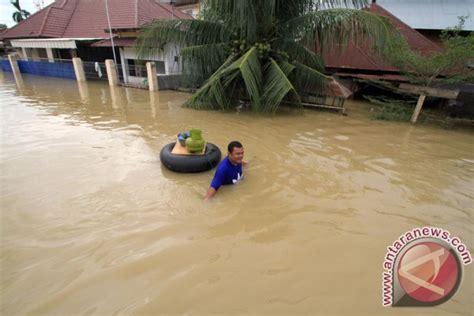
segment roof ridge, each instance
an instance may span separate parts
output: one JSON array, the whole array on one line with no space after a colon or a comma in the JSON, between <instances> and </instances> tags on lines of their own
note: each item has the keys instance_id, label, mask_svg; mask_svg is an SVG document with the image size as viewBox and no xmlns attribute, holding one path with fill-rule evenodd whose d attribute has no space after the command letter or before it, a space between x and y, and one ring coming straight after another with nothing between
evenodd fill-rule
<instances>
[{"instance_id":1,"label":"roof ridge","mask_svg":"<svg viewBox=\"0 0 474 316\"><path fill-rule=\"evenodd\" d=\"M64 7L66 4L68 0L63 0L63 4L62 2L61 6L58 7L60 8L64 8Z\"/></svg>"},{"instance_id":2,"label":"roof ridge","mask_svg":"<svg viewBox=\"0 0 474 316\"><path fill-rule=\"evenodd\" d=\"M155 1L150 1L153 3L159 6L170 13L171 16L173 16L173 12L170 10L165 6L163 5L165 4Z\"/></svg>"},{"instance_id":3,"label":"roof ridge","mask_svg":"<svg viewBox=\"0 0 474 316\"><path fill-rule=\"evenodd\" d=\"M14 27L9 28L3 33L1 34L3 35L11 30L12 30L23 24L30 18L34 16L47 9L48 9L55 4L56 0L44 8L40 10L37 11L29 16L25 19L24 19L13 26ZM40 33L37 35L40 36ZM47 15L48 14L46 14L45 19ZM44 19L43 22L44 24Z\"/></svg>"},{"instance_id":4,"label":"roof ridge","mask_svg":"<svg viewBox=\"0 0 474 316\"><path fill-rule=\"evenodd\" d=\"M79 0L74 0L74 7L71 11L71 13L68 18L68 22L65 27L63 31L62 35L63 37L66 31L67 31L68 27L71 22L72 19L71 18L73 14L74 13L77 6L77 4ZM64 7L68 0L64 0L62 8Z\"/></svg>"},{"instance_id":5,"label":"roof ridge","mask_svg":"<svg viewBox=\"0 0 474 316\"><path fill-rule=\"evenodd\" d=\"M360 52L361 53L365 56L367 60L371 63L379 70L380 70L380 68L378 64L365 50L361 48L358 44L354 43L356 45L354 45Z\"/></svg>"},{"instance_id":6,"label":"roof ridge","mask_svg":"<svg viewBox=\"0 0 474 316\"><path fill-rule=\"evenodd\" d=\"M393 18L391 19L395 20L405 27L411 32L417 36L417 37L436 48L440 49L441 47L432 41L416 30L414 29L404 22L390 12L379 4L377 3L372 3L370 7L371 8L373 6L380 9L381 10L386 14L388 18Z\"/></svg>"},{"instance_id":7,"label":"roof ridge","mask_svg":"<svg viewBox=\"0 0 474 316\"><path fill-rule=\"evenodd\" d=\"M50 12L51 12L52 7L49 7L47 10L43 20L43 22L41 26L39 31L38 36L41 36L43 32L47 20Z\"/></svg>"},{"instance_id":8,"label":"roof ridge","mask_svg":"<svg viewBox=\"0 0 474 316\"><path fill-rule=\"evenodd\" d=\"M135 9L134 7L135 11L135 27L138 28L138 1L140 0L135 0Z\"/></svg>"}]
</instances>

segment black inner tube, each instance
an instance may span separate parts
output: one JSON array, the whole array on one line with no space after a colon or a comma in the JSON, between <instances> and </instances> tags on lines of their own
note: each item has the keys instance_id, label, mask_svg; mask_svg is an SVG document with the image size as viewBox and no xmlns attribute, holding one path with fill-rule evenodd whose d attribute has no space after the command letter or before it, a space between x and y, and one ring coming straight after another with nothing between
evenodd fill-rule
<instances>
[{"instance_id":1,"label":"black inner tube","mask_svg":"<svg viewBox=\"0 0 474 316\"><path fill-rule=\"evenodd\" d=\"M163 147L160 153L160 158L163 165L169 169L176 172L185 173L194 173L206 171L211 169L217 166L221 159L221 152L219 148L215 145L211 143L207 143L206 146L205 154L201 155L176 155L171 153L171 152L175 145L175 143L169 143Z\"/></svg>"}]
</instances>

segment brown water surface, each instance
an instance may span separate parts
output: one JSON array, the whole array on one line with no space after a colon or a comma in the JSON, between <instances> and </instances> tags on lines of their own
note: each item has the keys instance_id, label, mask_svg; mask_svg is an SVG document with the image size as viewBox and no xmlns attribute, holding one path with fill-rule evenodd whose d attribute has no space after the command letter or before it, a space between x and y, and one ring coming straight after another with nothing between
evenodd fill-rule
<instances>
[{"instance_id":1,"label":"brown water surface","mask_svg":"<svg viewBox=\"0 0 474 316\"><path fill-rule=\"evenodd\" d=\"M365 106L351 106L347 117L333 113L309 110L264 117L249 114L196 111L180 107L188 94L173 92L150 93L144 90L112 88L102 82L79 83L70 80L25 76L22 87L16 87L11 74L0 73L1 146L0 151L1 217L0 229L1 297L1 315L46 314L57 315L176 314L361 315L473 315L474 273L472 266L466 267L464 281L458 293L448 302L435 308L421 309L382 308L381 300L382 264L387 246L405 231L426 225L446 228L473 248L474 156L473 132L370 120ZM189 175L177 174L162 168L159 159L159 150L174 139L176 133L191 127L202 127L206 139L224 150L229 140L238 139L244 144L248 165L242 183L221 189L215 199L207 204L202 199L214 172Z\"/></svg>"}]
</instances>

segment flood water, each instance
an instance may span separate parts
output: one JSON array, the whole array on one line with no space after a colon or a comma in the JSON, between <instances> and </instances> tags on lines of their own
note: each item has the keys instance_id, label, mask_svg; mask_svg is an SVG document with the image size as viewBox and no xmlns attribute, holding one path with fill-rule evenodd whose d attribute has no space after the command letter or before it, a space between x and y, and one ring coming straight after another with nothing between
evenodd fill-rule
<instances>
[{"instance_id":1,"label":"flood water","mask_svg":"<svg viewBox=\"0 0 474 316\"><path fill-rule=\"evenodd\" d=\"M435 308L382 308L382 264L387 246L406 231L423 226L441 227L460 237L473 251L474 159L474 136L473 132L370 120L367 108L361 105L349 106L348 116L323 111L286 112L270 117L241 113L197 111L180 107L188 94L175 92L150 92L136 89L110 88L104 81L79 85L71 80L25 76L22 87L17 87L10 73L0 73L1 144L0 152L1 216L0 263L1 272L0 315L105 315L120 314L153 315L265 314L270 315L473 315L474 266L467 266L461 288L451 300ZM203 198L214 171L190 175L177 174L162 168L159 159L159 150L175 138L176 133L198 126L207 141L217 144L224 152L229 141L239 139L244 145L248 165L244 170L244 180L234 186L222 188L212 202L204 202Z\"/></svg>"}]
</instances>

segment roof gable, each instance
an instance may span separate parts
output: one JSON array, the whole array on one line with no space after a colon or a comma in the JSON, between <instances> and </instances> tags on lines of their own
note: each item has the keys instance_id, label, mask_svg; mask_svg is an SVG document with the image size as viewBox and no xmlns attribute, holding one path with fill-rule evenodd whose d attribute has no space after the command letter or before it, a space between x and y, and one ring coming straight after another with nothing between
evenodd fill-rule
<instances>
[{"instance_id":1,"label":"roof gable","mask_svg":"<svg viewBox=\"0 0 474 316\"><path fill-rule=\"evenodd\" d=\"M105 0L56 0L55 2L27 18L2 34L1 38L57 38L61 37L72 38L105 38L108 36L104 29L109 29L108 24L105 4ZM169 19L173 18L182 19L188 19L192 17L172 8L169 4L159 3L154 0L108 0L108 5L112 29L129 28L127 29L137 28L156 19Z\"/></svg>"}]
</instances>

